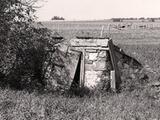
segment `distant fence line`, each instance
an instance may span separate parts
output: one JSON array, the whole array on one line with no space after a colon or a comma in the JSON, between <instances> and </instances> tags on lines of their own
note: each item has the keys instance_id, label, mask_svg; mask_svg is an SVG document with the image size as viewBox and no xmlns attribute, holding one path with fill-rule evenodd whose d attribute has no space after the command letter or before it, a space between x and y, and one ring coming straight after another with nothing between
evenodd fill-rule
<instances>
[{"instance_id":1,"label":"distant fence line","mask_svg":"<svg viewBox=\"0 0 160 120\"><path fill-rule=\"evenodd\" d=\"M138 24L63 24L59 23L61 24L52 24L52 26L48 26L48 27L52 27L52 29L60 29L73 30L77 29L82 30L84 29L85 30L87 29L98 30L102 28L103 25L104 29L105 30L111 30L109 29L115 30L113 29L117 30L115 29L120 30L129 30L144 29L160 29L160 23L154 24L144 24L146 23Z\"/></svg>"},{"instance_id":2,"label":"distant fence line","mask_svg":"<svg viewBox=\"0 0 160 120\"><path fill-rule=\"evenodd\" d=\"M56 22L58 23L45 24L46 27L56 31L69 38L73 37L74 36L78 33L84 32L89 32L93 35L98 36L100 36L102 29L103 31L103 33L113 38L114 39L151 39L160 39L160 22L152 22L148 23L144 22L138 23L112 23L114 22L110 23L66 23Z\"/></svg>"}]
</instances>

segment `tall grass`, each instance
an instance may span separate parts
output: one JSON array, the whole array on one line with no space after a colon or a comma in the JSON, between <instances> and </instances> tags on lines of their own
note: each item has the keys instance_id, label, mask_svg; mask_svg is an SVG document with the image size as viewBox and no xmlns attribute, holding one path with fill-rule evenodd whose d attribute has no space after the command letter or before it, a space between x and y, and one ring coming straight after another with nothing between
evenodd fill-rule
<instances>
[{"instance_id":1,"label":"tall grass","mask_svg":"<svg viewBox=\"0 0 160 120\"><path fill-rule=\"evenodd\" d=\"M12 91L8 89L4 90L0 90L0 119L3 120L40 120L118 120L116 119L125 120L151 120L156 119L156 120L160 119L160 100L155 98L154 92L148 88L143 90L136 90L130 93L126 92L118 94L111 94L107 93L96 96L89 96L91 97L85 96L80 98L75 96L69 97L70 96L52 94L48 93L44 94L40 94L34 93L30 94L24 91Z\"/></svg>"}]
</instances>

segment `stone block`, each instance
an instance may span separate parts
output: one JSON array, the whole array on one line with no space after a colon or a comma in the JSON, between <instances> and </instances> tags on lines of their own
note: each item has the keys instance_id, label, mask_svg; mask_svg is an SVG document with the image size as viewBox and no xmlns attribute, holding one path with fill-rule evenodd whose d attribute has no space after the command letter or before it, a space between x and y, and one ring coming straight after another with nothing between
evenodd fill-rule
<instances>
[{"instance_id":1,"label":"stone block","mask_svg":"<svg viewBox=\"0 0 160 120\"><path fill-rule=\"evenodd\" d=\"M85 86L91 89L96 87L100 81L101 77L100 76L102 75L102 71L86 71L85 74L85 81L84 86Z\"/></svg>"},{"instance_id":2,"label":"stone block","mask_svg":"<svg viewBox=\"0 0 160 120\"><path fill-rule=\"evenodd\" d=\"M98 57L103 58L107 57L106 56L106 51L100 51Z\"/></svg>"},{"instance_id":3,"label":"stone block","mask_svg":"<svg viewBox=\"0 0 160 120\"><path fill-rule=\"evenodd\" d=\"M87 60L86 59L85 64L93 64L93 61L89 60Z\"/></svg>"},{"instance_id":4,"label":"stone block","mask_svg":"<svg viewBox=\"0 0 160 120\"><path fill-rule=\"evenodd\" d=\"M105 70L106 68L106 62L101 60L99 61L97 61L93 62L94 70Z\"/></svg>"},{"instance_id":5,"label":"stone block","mask_svg":"<svg viewBox=\"0 0 160 120\"><path fill-rule=\"evenodd\" d=\"M100 70L101 71L106 70L106 65L105 61L94 61L93 64L85 64L85 68L86 70L99 71Z\"/></svg>"},{"instance_id":6,"label":"stone block","mask_svg":"<svg viewBox=\"0 0 160 120\"><path fill-rule=\"evenodd\" d=\"M97 60L98 53L89 53L89 58L88 59L93 61Z\"/></svg>"}]
</instances>

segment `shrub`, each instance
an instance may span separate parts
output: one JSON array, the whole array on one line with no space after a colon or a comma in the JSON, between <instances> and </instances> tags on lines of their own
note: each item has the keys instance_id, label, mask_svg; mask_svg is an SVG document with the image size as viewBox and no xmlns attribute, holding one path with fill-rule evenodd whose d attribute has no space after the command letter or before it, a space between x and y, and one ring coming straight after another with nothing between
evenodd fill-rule
<instances>
[{"instance_id":1,"label":"shrub","mask_svg":"<svg viewBox=\"0 0 160 120\"><path fill-rule=\"evenodd\" d=\"M1 76L0 82L2 82L6 85L12 88L21 89L27 88L26 89L44 88L46 83L45 82L45 75L47 71L48 67L51 63L50 59L52 59L52 54L49 53L55 53L55 47L54 45L60 41L53 41L51 31L46 28L42 28L38 26L36 29L33 25L34 23L34 13L35 11L33 7L34 0L28 1L14 0L6 0L0 2L0 24L1 22L0 29L0 57L1 55L0 62L0 78ZM52 65L54 69L54 60L52 60ZM49 61L46 66L46 60L50 60Z\"/></svg>"}]
</instances>

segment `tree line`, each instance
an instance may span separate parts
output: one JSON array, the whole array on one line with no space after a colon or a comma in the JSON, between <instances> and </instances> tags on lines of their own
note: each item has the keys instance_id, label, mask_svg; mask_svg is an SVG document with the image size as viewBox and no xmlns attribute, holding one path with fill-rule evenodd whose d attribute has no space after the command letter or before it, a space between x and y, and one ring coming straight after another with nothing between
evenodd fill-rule
<instances>
[{"instance_id":1,"label":"tree line","mask_svg":"<svg viewBox=\"0 0 160 120\"><path fill-rule=\"evenodd\" d=\"M111 20L115 19L126 20L152 20L152 19L156 20L160 20L160 17L154 18L149 17L145 18L146 17L135 18L131 17L129 18L111 18Z\"/></svg>"}]
</instances>

